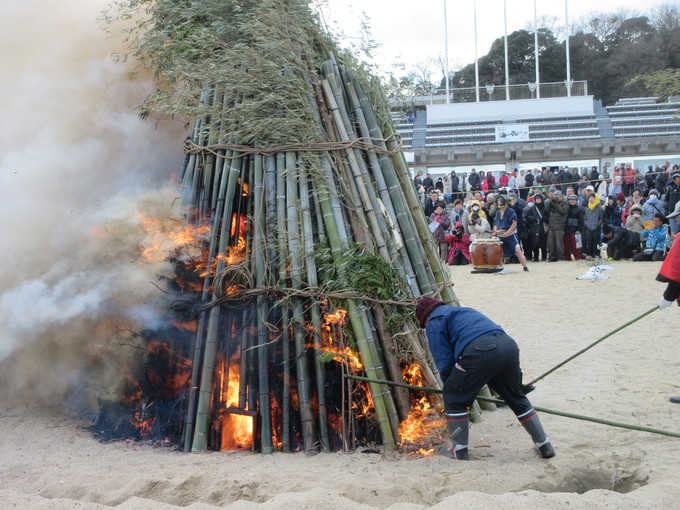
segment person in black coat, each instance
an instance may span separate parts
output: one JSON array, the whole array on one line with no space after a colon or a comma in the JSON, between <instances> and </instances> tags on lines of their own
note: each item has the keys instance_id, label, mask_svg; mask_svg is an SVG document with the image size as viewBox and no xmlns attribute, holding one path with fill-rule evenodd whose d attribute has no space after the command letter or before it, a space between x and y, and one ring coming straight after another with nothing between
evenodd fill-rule
<instances>
[{"instance_id":1,"label":"person in black coat","mask_svg":"<svg viewBox=\"0 0 680 510\"><path fill-rule=\"evenodd\" d=\"M527 246L525 250L527 253L527 259L530 255L535 263L539 261L539 253L544 262L547 258L547 231L548 215L545 209L545 203L543 193L536 193L533 198L533 202L528 204L523 212L524 226L528 234L526 240Z\"/></svg>"},{"instance_id":2,"label":"person in black coat","mask_svg":"<svg viewBox=\"0 0 680 510\"><path fill-rule=\"evenodd\" d=\"M435 190L430 194L429 198L426 199L425 203L424 212L426 217L429 218L434 213L436 206L439 201L439 193Z\"/></svg>"},{"instance_id":3,"label":"person in black coat","mask_svg":"<svg viewBox=\"0 0 680 510\"><path fill-rule=\"evenodd\" d=\"M468 177L468 182L470 190L471 191L477 191L481 190L481 180L480 175L476 173L475 169L473 168L470 173Z\"/></svg>"},{"instance_id":4,"label":"person in black coat","mask_svg":"<svg viewBox=\"0 0 680 510\"><path fill-rule=\"evenodd\" d=\"M520 196L524 199L526 200L530 188L533 187L535 181L534 180L535 178L531 170L527 170L525 174L525 188L522 190L520 190Z\"/></svg>"},{"instance_id":5,"label":"person in black coat","mask_svg":"<svg viewBox=\"0 0 680 510\"><path fill-rule=\"evenodd\" d=\"M581 256L581 250L576 241L576 234L581 232L584 226L583 213L581 208L578 204L578 196L574 195L567 196L568 205L567 217L563 240L564 238L564 254L565 260L571 260L572 253L575 260L580 260Z\"/></svg>"},{"instance_id":6,"label":"person in black coat","mask_svg":"<svg viewBox=\"0 0 680 510\"><path fill-rule=\"evenodd\" d=\"M606 245L608 257L614 260L627 259L633 257L633 251L640 247L640 235L635 232L627 230L622 227L614 226L605 223L602 228L602 234L601 241Z\"/></svg>"},{"instance_id":7,"label":"person in black coat","mask_svg":"<svg viewBox=\"0 0 680 510\"><path fill-rule=\"evenodd\" d=\"M680 201L680 172L674 172L671 181L667 185L667 190L665 196L666 211L674 211L678 202ZM676 234L678 231L678 222L675 220L671 220L670 223L672 233Z\"/></svg>"}]
</instances>

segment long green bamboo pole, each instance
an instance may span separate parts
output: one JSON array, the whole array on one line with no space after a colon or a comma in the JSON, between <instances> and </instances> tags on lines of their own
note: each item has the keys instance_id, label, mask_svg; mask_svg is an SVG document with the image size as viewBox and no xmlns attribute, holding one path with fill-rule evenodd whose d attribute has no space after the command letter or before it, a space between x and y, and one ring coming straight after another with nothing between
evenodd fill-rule
<instances>
[{"instance_id":1,"label":"long green bamboo pole","mask_svg":"<svg viewBox=\"0 0 680 510\"><path fill-rule=\"evenodd\" d=\"M191 384L187 414L187 424L184 437L184 452L190 452L192 447L197 399L197 389L199 385L199 379L201 363L201 358L203 351L203 341L205 336L206 318L206 312L202 311L199 317L197 332L194 342L194 349ZM209 290L212 276L211 271L212 262L215 258L219 238L220 226L223 216L227 180L226 176L227 167L223 165L222 171L225 175L220 178L220 186L213 216L210 245L208 250L206 275L204 279L201 303L206 303L209 297ZM230 156L232 151L227 151Z\"/></svg>"},{"instance_id":2,"label":"long green bamboo pole","mask_svg":"<svg viewBox=\"0 0 680 510\"><path fill-rule=\"evenodd\" d=\"M386 234L386 238L390 247L390 254L393 262L401 274L405 274L407 284L411 287L412 295L417 296L421 294L408 253L405 249L400 249L398 245L403 244L401 232L397 216L382 169L380 161L374 152L368 151L366 153L370 169L381 201L385 210L385 229L390 235ZM348 94L355 120L361 137L373 137L369 128L353 83L347 81L345 88ZM369 182L369 177L365 176L364 180Z\"/></svg>"},{"instance_id":3,"label":"long green bamboo pole","mask_svg":"<svg viewBox=\"0 0 680 510\"><path fill-rule=\"evenodd\" d=\"M390 255L384 238L383 231L380 227L377 214L374 208L368 192L368 188L362 177L360 163L354 150L347 150L345 153L348 160L350 169L359 194L360 202L364 210L366 220L370 227L378 250L382 257L386 260L390 260ZM351 141L352 138L347 130L343 120L343 114L341 111L329 82L323 79L321 85L326 97L329 109L335 120L335 125L341 140Z\"/></svg>"},{"instance_id":4,"label":"long green bamboo pole","mask_svg":"<svg viewBox=\"0 0 680 510\"><path fill-rule=\"evenodd\" d=\"M297 385L304 450L311 451L314 447L314 418L311 406L311 382L309 372L305 339L306 335L305 320L301 299L296 297L292 298L293 306L293 314L295 326L294 334L296 358ZM302 260L300 236L300 224L298 212L299 206L299 179L296 154L287 151L286 156L286 185L287 217L286 228L288 236L290 274L292 289L302 289Z\"/></svg>"},{"instance_id":5,"label":"long green bamboo pole","mask_svg":"<svg viewBox=\"0 0 680 510\"><path fill-rule=\"evenodd\" d=\"M259 393L260 430L261 454L271 454L273 450L270 395L269 390L269 363L267 318L268 308L265 296L257 295L257 316L258 338L257 361L259 379L258 383ZM265 231L266 226L265 205L266 200L264 186L264 163L262 155L256 155L254 163L253 216L254 231L253 250L253 256L255 260L255 271L256 285L259 289L265 286L265 253L266 249L265 244L266 240Z\"/></svg>"},{"instance_id":6,"label":"long green bamboo pole","mask_svg":"<svg viewBox=\"0 0 680 510\"><path fill-rule=\"evenodd\" d=\"M663 435L671 437L680 438L680 433L642 426L628 424L572 413L564 412L537 406L532 407L537 411L564 417L596 423L610 426ZM430 388L404 384L398 385L413 390L437 393L441 393L442 389ZM345 377L349 379L353 379L362 381L396 385L396 383L389 381L372 380L365 377L346 375ZM503 400L499 399L477 396L476 399L495 404L506 404Z\"/></svg>"},{"instance_id":7,"label":"long green bamboo pole","mask_svg":"<svg viewBox=\"0 0 680 510\"><path fill-rule=\"evenodd\" d=\"M312 289L318 287L317 267L314 255L314 242L312 226L312 215L309 197L311 188L304 161L299 161L298 165L300 184L300 203L302 218L302 226L304 254L307 282ZM312 339L314 351L314 365L316 376L316 385L318 408L319 433L322 447L324 451L330 451L325 392L325 371L320 359L321 355L320 337L322 324L318 302L313 302L310 307L313 331Z\"/></svg>"},{"instance_id":8,"label":"long green bamboo pole","mask_svg":"<svg viewBox=\"0 0 680 510\"><path fill-rule=\"evenodd\" d=\"M599 338L587 346L556 365L550 369L529 382L528 385L532 385L558 369L570 361L584 353L606 339L632 324L640 320L650 314L659 309L659 306L657 305L634 318Z\"/></svg>"},{"instance_id":9,"label":"long green bamboo pole","mask_svg":"<svg viewBox=\"0 0 680 510\"><path fill-rule=\"evenodd\" d=\"M212 398L212 383L219 331L220 307L216 305L210 309L206 338L196 417L196 425L192 447L193 452L206 450L208 446L208 436L210 425L210 410ZM218 253L226 253L227 244L231 226L232 207L238 179L241 174L241 167L245 164L242 158L237 158L232 160L228 177L223 218L220 236ZM221 258L216 265L216 274L225 268L225 261ZM213 292L213 301L218 298Z\"/></svg>"},{"instance_id":10,"label":"long green bamboo pole","mask_svg":"<svg viewBox=\"0 0 680 510\"><path fill-rule=\"evenodd\" d=\"M391 158L400 187L407 202L419 236L425 248L426 257L434 276L435 280L438 284L448 283L450 279L449 272L442 262L437 248L434 243L422 211L422 207L413 187L405 160L402 152L394 153ZM349 81L354 82L366 117L370 124L379 125L371 104L366 95L359 87L352 73L347 71ZM383 138L387 138L386 148L390 150L397 150L397 143L393 129L383 133ZM445 301L455 305L459 305L458 299L450 288L446 287L440 292Z\"/></svg>"},{"instance_id":11,"label":"long green bamboo pole","mask_svg":"<svg viewBox=\"0 0 680 510\"><path fill-rule=\"evenodd\" d=\"M286 283L289 279L287 263L288 257L288 246L286 226L286 213L287 215L285 189L286 169L285 154L279 153L276 157L276 192L277 214L278 262L279 283ZM291 412L290 373L292 362L290 352L290 316L288 307L284 306L282 310L282 326L281 335L282 339L283 375L282 401L281 405L282 413L282 448L284 452L290 451L290 420Z\"/></svg>"},{"instance_id":12,"label":"long green bamboo pole","mask_svg":"<svg viewBox=\"0 0 680 510\"><path fill-rule=\"evenodd\" d=\"M395 208L396 216L412 266L416 275L421 292L430 294L436 290L436 282L423 245L423 240L432 238L423 217L422 210L419 205L414 209L401 185L392 159L383 154L378 157L388 189ZM356 94L361 106L371 137L383 139L383 134L376 119L367 96L362 90L355 87ZM422 221L427 231L425 237L418 229L416 219L418 215ZM374 140L375 145L380 148L389 149L388 144Z\"/></svg>"},{"instance_id":13,"label":"long green bamboo pole","mask_svg":"<svg viewBox=\"0 0 680 510\"><path fill-rule=\"evenodd\" d=\"M329 194L327 190L333 186L327 183L319 188L319 198L318 202L322 210L325 229L333 257L339 264L343 256L344 248L341 243L340 231L345 228L344 223L337 224L334 220ZM368 343L368 339L361 316L358 310L356 301L348 298L345 302L348 311L348 315L357 343L358 348L367 374L376 374L375 365ZM395 446L394 437L381 386L373 383L369 383L371 393L373 397L378 425L386 450L393 450ZM328 179L333 177L325 175Z\"/></svg>"},{"instance_id":14,"label":"long green bamboo pole","mask_svg":"<svg viewBox=\"0 0 680 510\"><path fill-rule=\"evenodd\" d=\"M450 274L440 257L438 248L435 244L422 211L422 207L416 193L408 172L408 168L402 152L392 155L392 160L402 189L409 205L420 238L425 249L425 253L436 282L441 285L451 283ZM453 290L449 287L444 287L440 293L444 301L455 306L459 306L459 302ZM397 143L391 133L384 133L388 136L387 148L391 150L396 149Z\"/></svg>"}]
</instances>

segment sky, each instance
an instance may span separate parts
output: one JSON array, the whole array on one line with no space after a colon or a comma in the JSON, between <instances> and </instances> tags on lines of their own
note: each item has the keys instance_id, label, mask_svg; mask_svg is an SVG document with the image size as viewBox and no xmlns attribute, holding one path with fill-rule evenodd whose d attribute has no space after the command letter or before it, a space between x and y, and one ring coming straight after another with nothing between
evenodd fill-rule
<instances>
[{"instance_id":1,"label":"sky","mask_svg":"<svg viewBox=\"0 0 680 510\"><path fill-rule=\"evenodd\" d=\"M336 34L341 29L345 36L344 42L358 44L361 33L360 21L364 12L368 16L373 40L382 45L378 52L375 62L384 73L390 70L401 76L393 64L398 61L404 62L408 70L429 57L445 56L445 39L444 6L446 1L448 35L449 69L455 70L474 61L474 1L428 0L369 0L361 2L357 0L326 0L321 11L326 22ZM504 34L504 0L477 0L478 56L484 56L488 52L493 41ZM647 12L657 5L669 2L664 0L569 0L568 11L570 25L589 14L618 12L621 8L636 13ZM507 25L508 34L527 27L534 20L534 2L530 0L507 0ZM561 24L565 24L565 2L558 0L536 0L537 16L558 16Z\"/></svg>"}]
</instances>

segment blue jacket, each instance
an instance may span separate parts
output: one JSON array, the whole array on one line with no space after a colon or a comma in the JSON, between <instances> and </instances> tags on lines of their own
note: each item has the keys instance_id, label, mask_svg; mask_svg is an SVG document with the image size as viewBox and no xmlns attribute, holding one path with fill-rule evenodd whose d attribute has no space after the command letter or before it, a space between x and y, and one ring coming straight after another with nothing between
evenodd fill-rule
<instances>
[{"instance_id":1,"label":"blue jacket","mask_svg":"<svg viewBox=\"0 0 680 510\"><path fill-rule=\"evenodd\" d=\"M664 251L665 246L666 232L666 227L667 226L663 225L658 228L645 230L642 232L641 237L646 240L646 248L660 251Z\"/></svg>"},{"instance_id":2,"label":"blue jacket","mask_svg":"<svg viewBox=\"0 0 680 510\"><path fill-rule=\"evenodd\" d=\"M465 307L454 307L446 305L440 305L432 312L426 325L426 332L431 352L443 382L446 381L465 346L474 340L481 337L496 334L505 334L504 330L481 313L474 309Z\"/></svg>"}]
</instances>

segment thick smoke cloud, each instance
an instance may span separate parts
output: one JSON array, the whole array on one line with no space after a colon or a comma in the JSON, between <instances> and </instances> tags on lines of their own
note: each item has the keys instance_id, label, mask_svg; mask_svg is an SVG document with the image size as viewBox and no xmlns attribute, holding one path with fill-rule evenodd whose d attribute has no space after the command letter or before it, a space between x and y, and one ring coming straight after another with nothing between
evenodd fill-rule
<instances>
[{"instance_id":1,"label":"thick smoke cloud","mask_svg":"<svg viewBox=\"0 0 680 510\"><path fill-rule=\"evenodd\" d=\"M0 228L2 235L0 286L0 381L6 389L52 400L72 393L73 385L82 383L84 373L115 371L113 361L121 352L109 344L117 329L144 309L146 317L159 291L150 283L163 264L140 264L137 248L146 241L139 214L161 218L174 215L171 176L177 173L182 160L181 143L186 134L178 122L139 119L136 108L155 86L150 79L128 80L131 64L114 63L110 55L121 49L119 42L107 36L96 20L107 0L5 0L0 5L3 78L0 82Z\"/></svg>"}]
</instances>

